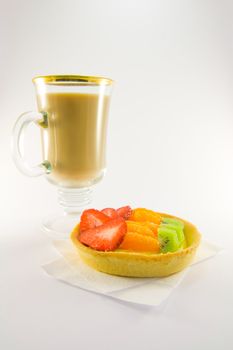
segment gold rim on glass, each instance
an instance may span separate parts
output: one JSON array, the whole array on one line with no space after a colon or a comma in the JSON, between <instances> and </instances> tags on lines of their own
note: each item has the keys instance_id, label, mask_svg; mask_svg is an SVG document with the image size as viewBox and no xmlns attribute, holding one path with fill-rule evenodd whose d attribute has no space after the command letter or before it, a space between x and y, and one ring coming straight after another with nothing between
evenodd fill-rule
<instances>
[{"instance_id":1,"label":"gold rim on glass","mask_svg":"<svg viewBox=\"0 0 233 350\"><path fill-rule=\"evenodd\" d=\"M42 82L48 84L56 84L54 85L61 84L67 84L65 83L72 84L78 84L76 85L83 84L87 84L108 85L112 85L114 81L111 79L105 77L95 76L91 76L71 75L48 75L46 76L37 76L32 79L33 83L40 83Z\"/></svg>"}]
</instances>

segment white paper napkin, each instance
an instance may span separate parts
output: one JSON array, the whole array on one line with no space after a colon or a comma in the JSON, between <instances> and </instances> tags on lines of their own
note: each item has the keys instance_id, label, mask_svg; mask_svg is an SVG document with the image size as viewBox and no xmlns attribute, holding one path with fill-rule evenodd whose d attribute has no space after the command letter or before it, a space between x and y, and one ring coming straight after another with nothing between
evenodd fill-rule
<instances>
[{"instance_id":1,"label":"white paper napkin","mask_svg":"<svg viewBox=\"0 0 233 350\"><path fill-rule=\"evenodd\" d=\"M58 251L62 257L43 265L42 268L51 276L57 279L82 289L106 295L118 299L130 302L147 305L156 306L160 304L166 299L182 280L185 274L189 271L189 267L181 272L165 278L131 278L108 275L95 270L86 265L80 258L78 252L71 242L66 240L57 240L53 242L54 246ZM207 241L202 241L192 265L203 261L215 255L223 249Z\"/></svg>"}]
</instances>

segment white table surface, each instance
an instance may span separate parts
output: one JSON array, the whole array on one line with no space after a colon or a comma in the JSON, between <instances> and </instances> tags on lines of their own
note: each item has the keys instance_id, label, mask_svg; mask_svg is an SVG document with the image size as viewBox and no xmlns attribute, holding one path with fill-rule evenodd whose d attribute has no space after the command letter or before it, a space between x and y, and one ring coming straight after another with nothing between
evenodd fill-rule
<instances>
[{"instance_id":1,"label":"white table surface","mask_svg":"<svg viewBox=\"0 0 233 350\"><path fill-rule=\"evenodd\" d=\"M221 349L224 343L224 350L232 349L233 335L232 331L233 317L232 306L233 284L232 275L233 257L231 252L227 250L213 258L205 262L192 267L182 282L172 294L167 301L158 308L148 307L125 303L75 288L51 278L42 270L41 265L58 256L51 244L50 240L39 228L42 217L49 206L42 207L42 203L39 193L37 205L27 190L25 196L27 201L22 212L20 202L15 202L14 215L5 217L1 224L0 248L1 272L0 324L1 324L0 348L7 350L17 350L84 349L141 349L145 348L150 349L201 349ZM50 189L52 197L55 194L47 183L41 188L41 195ZM37 181L27 179L29 187ZM24 178L19 175L19 182L24 182ZM30 204L35 208L30 210Z\"/></svg>"}]
</instances>

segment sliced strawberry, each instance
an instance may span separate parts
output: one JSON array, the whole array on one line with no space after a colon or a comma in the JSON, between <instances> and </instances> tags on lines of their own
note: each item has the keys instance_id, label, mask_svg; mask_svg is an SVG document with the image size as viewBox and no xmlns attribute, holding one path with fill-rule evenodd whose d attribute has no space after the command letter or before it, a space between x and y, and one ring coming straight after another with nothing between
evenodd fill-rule
<instances>
[{"instance_id":1,"label":"sliced strawberry","mask_svg":"<svg viewBox=\"0 0 233 350\"><path fill-rule=\"evenodd\" d=\"M126 220L128 220L130 217L132 213L132 210L130 206L123 206L125 207L121 207L116 210L118 215Z\"/></svg>"},{"instance_id":2,"label":"sliced strawberry","mask_svg":"<svg viewBox=\"0 0 233 350\"><path fill-rule=\"evenodd\" d=\"M119 217L115 209L111 208L103 208L105 209L101 210L101 212L108 216L110 218L115 218Z\"/></svg>"},{"instance_id":3,"label":"sliced strawberry","mask_svg":"<svg viewBox=\"0 0 233 350\"><path fill-rule=\"evenodd\" d=\"M82 212L80 223L80 232L83 231L94 228L101 225L110 219L110 218L103 213L95 209L89 209Z\"/></svg>"},{"instance_id":4,"label":"sliced strawberry","mask_svg":"<svg viewBox=\"0 0 233 350\"><path fill-rule=\"evenodd\" d=\"M120 245L127 230L126 221L122 218L115 218L117 219L112 219L108 221L102 225L79 233L79 238L80 242L94 249L102 251L109 251L114 250Z\"/></svg>"}]
</instances>

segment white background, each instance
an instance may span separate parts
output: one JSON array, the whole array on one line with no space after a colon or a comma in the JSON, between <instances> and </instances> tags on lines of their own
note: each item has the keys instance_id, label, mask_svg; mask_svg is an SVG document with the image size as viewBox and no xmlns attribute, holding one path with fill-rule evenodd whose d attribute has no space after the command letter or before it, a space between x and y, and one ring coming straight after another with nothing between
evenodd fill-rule
<instances>
[{"instance_id":1,"label":"white background","mask_svg":"<svg viewBox=\"0 0 233 350\"><path fill-rule=\"evenodd\" d=\"M195 349L232 349L233 295L232 267L233 223L233 68L233 2L229 0L165 0L161 1L111 0L54 0L26 1L0 0L0 143L1 177L0 286L0 348L5 350L96 349ZM108 171L104 180L96 188L93 206L100 207L125 205L142 206L179 215L195 223L206 238L224 247L225 252L212 260L194 267L166 304L159 309L141 307L122 303L70 287L46 276L39 265L57 256L49 240L40 230L41 218L57 210L56 189L41 178L26 178L17 171L11 160L10 149L10 136L12 127L18 115L25 111L35 109L35 98L31 78L39 74L70 74L103 75L116 80L112 101L108 134ZM31 161L39 159L39 134L37 130L29 129L27 154Z\"/></svg>"}]
</instances>

